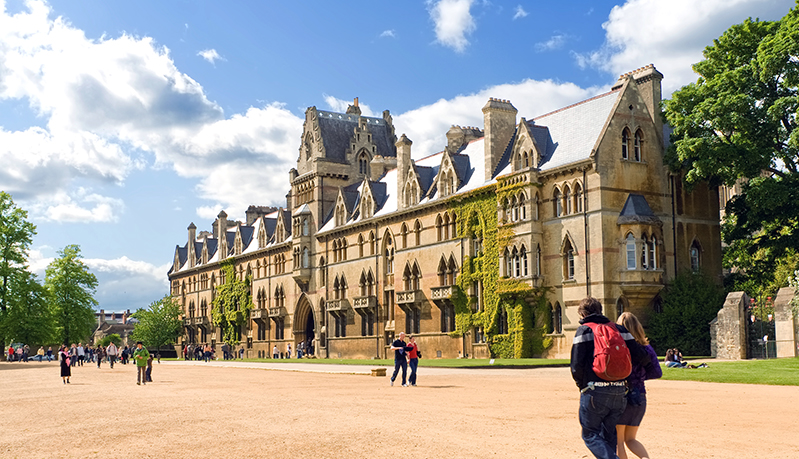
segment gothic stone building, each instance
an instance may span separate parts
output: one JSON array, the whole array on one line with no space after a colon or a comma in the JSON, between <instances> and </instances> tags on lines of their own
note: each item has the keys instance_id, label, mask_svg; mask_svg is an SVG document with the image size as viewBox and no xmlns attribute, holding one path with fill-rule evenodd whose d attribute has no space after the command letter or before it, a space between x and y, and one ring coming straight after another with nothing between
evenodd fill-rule
<instances>
[{"instance_id":1,"label":"gothic stone building","mask_svg":"<svg viewBox=\"0 0 799 459\"><path fill-rule=\"evenodd\" d=\"M490 331L476 327L457 333L452 294L464 263L482 251L480 236L458 231L458 205L473 196L488 196L495 201L499 231L513 236L495 255L500 277L515 278L532 287L546 287L551 347L542 353L546 357L567 357L578 321L577 303L587 295L600 299L609 318L629 310L645 320L658 309L658 293L680 270L702 268L713 274L722 273L718 190L699 187L687 192L663 164L664 144L669 141L660 116L662 74L651 65L621 76L609 92L533 119L520 118L510 101L491 98L483 108L484 128L453 126L446 134L446 146L440 152L412 152L412 142L404 135L397 138L388 110L380 118L362 116L357 101L344 114L309 108L306 112L296 169L291 169L286 208L249 207L245 222L230 222L223 210L209 232L198 233L193 223L188 228L188 244L177 248L169 275L172 296L184 307L185 343L221 343L221 333L210 317L216 287L225 281L220 262L233 258L237 279L251 278L252 306L248 322L240 328L241 340L250 357L271 356L275 344L281 350L312 339L316 356L324 358L365 358L390 356L387 347L400 330L415 334L427 357L489 357L493 335L508 333L507 312L500 306ZM479 281L465 291L475 312L482 307L483 286Z\"/></svg>"}]
</instances>

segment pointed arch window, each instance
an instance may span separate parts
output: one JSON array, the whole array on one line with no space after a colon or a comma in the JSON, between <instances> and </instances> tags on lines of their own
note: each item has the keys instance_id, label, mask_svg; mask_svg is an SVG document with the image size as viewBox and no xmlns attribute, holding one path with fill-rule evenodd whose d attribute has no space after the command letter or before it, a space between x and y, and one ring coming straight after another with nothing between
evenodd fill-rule
<instances>
[{"instance_id":1,"label":"pointed arch window","mask_svg":"<svg viewBox=\"0 0 799 459\"><path fill-rule=\"evenodd\" d=\"M701 247L695 239L691 246L689 251L690 257L691 268L693 272L698 272L701 266Z\"/></svg>"},{"instance_id":2,"label":"pointed arch window","mask_svg":"<svg viewBox=\"0 0 799 459\"><path fill-rule=\"evenodd\" d=\"M653 234L649 246L649 250L650 254L649 257L650 269L658 269L657 256L657 238Z\"/></svg>"},{"instance_id":3,"label":"pointed arch window","mask_svg":"<svg viewBox=\"0 0 799 459\"><path fill-rule=\"evenodd\" d=\"M562 333L562 309L559 303L556 303L552 313L552 324L553 332L558 334Z\"/></svg>"},{"instance_id":4,"label":"pointed arch window","mask_svg":"<svg viewBox=\"0 0 799 459\"><path fill-rule=\"evenodd\" d=\"M421 244L421 234L422 226L420 221L416 219L414 226L415 239L415 243L417 246Z\"/></svg>"},{"instance_id":5,"label":"pointed arch window","mask_svg":"<svg viewBox=\"0 0 799 459\"><path fill-rule=\"evenodd\" d=\"M504 334L508 334L508 313L505 307L500 306L498 321L498 334L502 335Z\"/></svg>"},{"instance_id":6,"label":"pointed arch window","mask_svg":"<svg viewBox=\"0 0 799 459\"><path fill-rule=\"evenodd\" d=\"M557 188L555 188L553 195L554 212L556 217L560 217L563 213L563 207L562 203L560 190Z\"/></svg>"},{"instance_id":7,"label":"pointed arch window","mask_svg":"<svg viewBox=\"0 0 799 459\"><path fill-rule=\"evenodd\" d=\"M407 248L408 238L408 228L407 226L404 222L401 226L400 233L401 238L402 248Z\"/></svg>"},{"instance_id":8,"label":"pointed arch window","mask_svg":"<svg viewBox=\"0 0 799 459\"><path fill-rule=\"evenodd\" d=\"M633 157L634 161L640 162L642 159L642 132L638 129L635 134L634 141L634 153Z\"/></svg>"},{"instance_id":9,"label":"pointed arch window","mask_svg":"<svg viewBox=\"0 0 799 459\"><path fill-rule=\"evenodd\" d=\"M636 245L635 238L632 233L628 233L626 240L626 261L628 270L636 270Z\"/></svg>"},{"instance_id":10,"label":"pointed arch window","mask_svg":"<svg viewBox=\"0 0 799 459\"><path fill-rule=\"evenodd\" d=\"M570 241L567 239L564 245L563 254L563 276L564 280L573 280L575 275L575 270L574 249Z\"/></svg>"},{"instance_id":11,"label":"pointed arch window","mask_svg":"<svg viewBox=\"0 0 799 459\"><path fill-rule=\"evenodd\" d=\"M522 156L523 156L523 167L525 168L529 168L530 166L530 155L525 151Z\"/></svg>"},{"instance_id":12,"label":"pointed arch window","mask_svg":"<svg viewBox=\"0 0 799 459\"><path fill-rule=\"evenodd\" d=\"M520 251L519 259L520 269L521 273L519 274L523 277L527 277L529 275L528 266L528 254L523 244Z\"/></svg>"},{"instance_id":13,"label":"pointed arch window","mask_svg":"<svg viewBox=\"0 0 799 459\"><path fill-rule=\"evenodd\" d=\"M442 241L443 239L443 223L440 213L436 218L436 223L437 241Z\"/></svg>"},{"instance_id":14,"label":"pointed arch window","mask_svg":"<svg viewBox=\"0 0 799 459\"><path fill-rule=\"evenodd\" d=\"M305 246L302 250L302 268L306 268L306 269L310 267L310 256L309 249Z\"/></svg>"},{"instance_id":15,"label":"pointed arch window","mask_svg":"<svg viewBox=\"0 0 799 459\"><path fill-rule=\"evenodd\" d=\"M520 193L518 199L519 216L521 220L526 220L527 216L526 207L526 197L524 193Z\"/></svg>"},{"instance_id":16,"label":"pointed arch window","mask_svg":"<svg viewBox=\"0 0 799 459\"><path fill-rule=\"evenodd\" d=\"M572 200L570 188L567 185L564 190L564 206L565 214L568 215L572 214Z\"/></svg>"},{"instance_id":17,"label":"pointed arch window","mask_svg":"<svg viewBox=\"0 0 799 459\"><path fill-rule=\"evenodd\" d=\"M369 170L369 161L368 156L366 152L361 152L358 159L359 167L359 173L362 174L368 174Z\"/></svg>"},{"instance_id":18,"label":"pointed arch window","mask_svg":"<svg viewBox=\"0 0 799 459\"><path fill-rule=\"evenodd\" d=\"M625 128L622 133L621 147L622 159L626 160L629 159L629 148L630 134L629 129Z\"/></svg>"},{"instance_id":19,"label":"pointed arch window","mask_svg":"<svg viewBox=\"0 0 799 459\"><path fill-rule=\"evenodd\" d=\"M649 252L648 248L649 246L649 242L648 238L646 234L642 235L641 252L641 269L648 269L649 265Z\"/></svg>"},{"instance_id":20,"label":"pointed arch window","mask_svg":"<svg viewBox=\"0 0 799 459\"><path fill-rule=\"evenodd\" d=\"M576 213L583 213L583 196L581 184L577 183L574 188L574 208Z\"/></svg>"}]
</instances>

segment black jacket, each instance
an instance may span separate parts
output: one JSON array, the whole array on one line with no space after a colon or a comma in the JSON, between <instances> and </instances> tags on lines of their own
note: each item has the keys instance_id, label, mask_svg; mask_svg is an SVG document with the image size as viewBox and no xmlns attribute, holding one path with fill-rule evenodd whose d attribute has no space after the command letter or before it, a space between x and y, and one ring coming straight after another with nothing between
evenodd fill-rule
<instances>
[{"instance_id":1,"label":"black jacket","mask_svg":"<svg viewBox=\"0 0 799 459\"><path fill-rule=\"evenodd\" d=\"M576 331L571 352L571 361L570 365L572 376L580 390L585 388L590 381L605 381L593 372L594 350L593 331L588 325L581 325ZM633 366L637 364L646 368L652 365L651 359L643 347L638 344L626 328L618 324L614 324L621 334L630 352ZM597 314L592 314L579 321L581 324L590 323L588 322L601 324L611 322L607 317Z\"/></svg>"}]
</instances>

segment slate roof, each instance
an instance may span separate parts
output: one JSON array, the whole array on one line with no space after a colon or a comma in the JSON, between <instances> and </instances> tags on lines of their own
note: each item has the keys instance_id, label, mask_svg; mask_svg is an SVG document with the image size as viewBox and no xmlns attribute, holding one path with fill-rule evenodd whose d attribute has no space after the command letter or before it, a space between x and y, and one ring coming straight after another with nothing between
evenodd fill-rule
<instances>
[{"instance_id":1,"label":"slate roof","mask_svg":"<svg viewBox=\"0 0 799 459\"><path fill-rule=\"evenodd\" d=\"M469 157L461 153L451 154L454 168L459 179L459 183L457 185L458 189L463 183L467 183L470 178L471 173L470 162Z\"/></svg>"},{"instance_id":2,"label":"slate roof","mask_svg":"<svg viewBox=\"0 0 799 459\"><path fill-rule=\"evenodd\" d=\"M643 195L635 194L629 194L622 210L619 215L617 222L619 224L639 223L650 224L658 224L662 222L654 213Z\"/></svg>"},{"instance_id":3,"label":"slate roof","mask_svg":"<svg viewBox=\"0 0 799 459\"><path fill-rule=\"evenodd\" d=\"M365 119L372 136L372 140L377 149L377 154L392 157L397 156L391 131L385 120L381 118L359 116L318 110L317 119L326 153L326 159L342 163L346 162L346 152L350 147L354 130L358 125L359 118Z\"/></svg>"},{"instance_id":4,"label":"slate roof","mask_svg":"<svg viewBox=\"0 0 799 459\"><path fill-rule=\"evenodd\" d=\"M620 94L620 89L616 89L609 92L550 113L534 118L529 124L547 127L550 135L547 140L545 152L539 165L540 170L544 171L583 160L588 159Z\"/></svg>"}]
</instances>

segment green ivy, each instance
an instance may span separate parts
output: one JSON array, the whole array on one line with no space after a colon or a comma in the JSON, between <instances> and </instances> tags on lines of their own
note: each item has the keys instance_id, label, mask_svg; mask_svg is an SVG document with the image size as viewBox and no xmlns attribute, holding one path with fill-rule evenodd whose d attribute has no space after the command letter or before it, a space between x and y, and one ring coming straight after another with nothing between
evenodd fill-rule
<instances>
[{"instance_id":1,"label":"green ivy","mask_svg":"<svg viewBox=\"0 0 799 459\"><path fill-rule=\"evenodd\" d=\"M523 358L539 355L551 345L551 338L545 338L547 311L545 289L532 289L524 282L513 279L499 279L499 255L513 238L514 234L508 227L499 227L497 217L497 198L509 195L525 184L515 184L498 190L496 185L483 188L454 203L454 211L458 216L457 237L482 239L482 252L473 257L465 257L460 274L457 278L452 298L456 314L456 330L450 335L461 336L473 327L483 327L492 356L503 358ZM483 283L483 311L473 312L473 300L466 293L478 279ZM501 307L507 311L508 321L508 333L500 335L498 329Z\"/></svg>"},{"instance_id":2,"label":"green ivy","mask_svg":"<svg viewBox=\"0 0 799 459\"><path fill-rule=\"evenodd\" d=\"M212 320L215 326L220 327L222 331L222 340L230 346L238 345L240 341L239 330L248 320L253 305L250 292L251 274L241 281L235 277L235 259L231 259L221 262L221 269L224 274L225 283L216 286L215 297L212 303Z\"/></svg>"}]
</instances>

